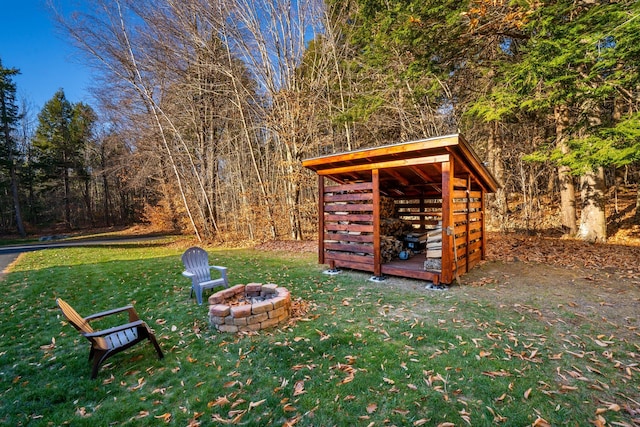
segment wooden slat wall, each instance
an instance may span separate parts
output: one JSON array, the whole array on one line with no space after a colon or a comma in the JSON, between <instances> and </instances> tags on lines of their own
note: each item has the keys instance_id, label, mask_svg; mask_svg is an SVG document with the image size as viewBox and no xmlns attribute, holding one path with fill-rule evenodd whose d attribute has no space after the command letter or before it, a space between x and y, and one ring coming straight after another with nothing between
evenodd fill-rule
<instances>
[{"instance_id":1,"label":"wooden slat wall","mask_svg":"<svg viewBox=\"0 0 640 427\"><path fill-rule=\"evenodd\" d=\"M322 211L323 237L322 241L325 263L337 266L367 271L374 271L374 206L373 183L357 183L355 184L333 185L324 187L322 197L323 202Z\"/></svg>"},{"instance_id":2,"label":"wooden slat wall","mask_svg":"<svg viewBox=\"0 0 640 427\"><path fill-rule=\"evenodd\" d=\"M467 272L483 258L484 242L483 211L484 207L482 191L474 191L470 190L472 182L468 179L463 190L461 187L464 180L456 180L454 183L456 188L453 193L452 205L454 220L455 245L458 259L454 259L454 270L456 267L456 260L459 274Z\"/></svg>"}]
</instances>

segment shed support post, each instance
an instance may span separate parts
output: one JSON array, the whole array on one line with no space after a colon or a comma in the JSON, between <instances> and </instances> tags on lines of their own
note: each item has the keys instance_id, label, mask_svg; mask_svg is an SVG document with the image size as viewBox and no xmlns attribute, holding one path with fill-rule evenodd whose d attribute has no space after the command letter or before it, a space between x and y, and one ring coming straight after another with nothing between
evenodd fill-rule
<instances>
[{"instance_id":1,"label":"shed support post","mask_svg":"<svg viewBox=\"0 0 640 427\"><path fill-rule=\"evenodd\" d=\"M324 224L324 201L325 189L324 176L318 174L318 260L321 265L325 263L324 238L325 225ZM335 270L335 265L332 265L331 268Z\"/></svg>"},{"instance_id":2,"label":"shed support post","mask_svg":"<svg viewBox=\"0 0 640 427\"><path fill-rule=\"evenodd\" d=\"M467 202L466 215L466 219L465 242L465 261L464 273L468 272L470 268L470 238L471 216L471 194L470 194L472 186L471 183L471 175L467 176L466 197Z\"/></svg>"},{"instance_id":3,"label":"shed support post","mask_svg":"<svg viewBox=\"0 0 640 427\"><path fill-rule=\"evenodd\" d=\"M382 267L381 262L380 237L380 190L379 169L373 169L372 172L373 220L373 237L374 251L373 255L374 261L374 276L381 277L381 273Z\"/></svg>"},{"instance_id":4,"label":"shed support post","mask_svg":"<svg viewBox=\"0 0 640 427\"><path fill-rule=\"evenodd\" d=\"M485 199L485 192L484 188L481 188L481 199L480 197L481 203L481 259L484 260L486 259L486 247L487 241L486 224L485 219L486 221L485 208L486 210Z\"/></svg>"},{"instance_id":5,"label":"shed support post","mask_svg":"<svg viewBox=\"0 0 640 427\"><path fill-rule=\"evenodd\" d=\"M453 162L450 157L448 161L442 163L442 225L443 229L442 252L441 281L446 284L453 283L453 276L454 264L455 226L453 222L453 210L452 201L453 189L454 167Z\"/></svg>"}]
</instances>

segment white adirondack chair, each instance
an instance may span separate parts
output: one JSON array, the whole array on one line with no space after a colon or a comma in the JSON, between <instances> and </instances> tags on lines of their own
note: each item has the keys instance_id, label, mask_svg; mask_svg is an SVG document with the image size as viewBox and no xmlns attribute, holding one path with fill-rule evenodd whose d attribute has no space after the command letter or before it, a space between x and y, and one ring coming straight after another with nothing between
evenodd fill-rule
<instances>
[{"instance_id":1,"label":"white adirondack chair","mask_svg":"<svg viewBox=\"0 0 640 427\"><path fill-rule=\"evenodd\" d=\"M197 302L200 306L202 303L202 297L203 289L213 288L220 286L228 287L227 271L227 267L209 265L208 254L205 250L199 247L191 247L185 251L181 258L185 268L181 275L192 279L191 296L195 293ZM214 279L211 278L211 269L217 270L220 274L220 278Z\"/></svg>"}]
</instances>

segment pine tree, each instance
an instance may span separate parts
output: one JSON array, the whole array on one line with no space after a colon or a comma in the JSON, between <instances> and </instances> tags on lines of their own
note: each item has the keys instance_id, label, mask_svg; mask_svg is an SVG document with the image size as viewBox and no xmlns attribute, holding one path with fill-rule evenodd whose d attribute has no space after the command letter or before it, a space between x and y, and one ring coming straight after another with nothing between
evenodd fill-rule
<instances>
[{"instance_id":1,"label":"pine tree","mask_svg":"<svg viewBox=\"0 0 640 427\"><path fill-rule=\"evenodd\" d=\"M9 170L10 183L17 231L23 237L27 235L23 224L20 205L16 167L18 156L14 139L11 133L15 131L15 127L20 118L18 108L16 104L16 85L12 80L13 76L19 74L19 70L14 68L7 69L2 66L2 62L0 60L0 166Z\"/></svg>"},{"instance_id":2,"label":"pine tree","mask_svg":"<svg viewBox=\"0 0 640 427\"><path fill-rule=\"evenodd\" d=\"M38 167L43 172L42 181L46 189L53 190L62 186L64 206L64 221L67 227L72 227L71 214L71 186L72 172L77 171L82 165L87 132L92 115L83 114L87 107L82 106L76 107L66 99L64 92L61 88L44 106L38 117L38 125L33 143L36 154Z\"/></svg>"}]
</instances>

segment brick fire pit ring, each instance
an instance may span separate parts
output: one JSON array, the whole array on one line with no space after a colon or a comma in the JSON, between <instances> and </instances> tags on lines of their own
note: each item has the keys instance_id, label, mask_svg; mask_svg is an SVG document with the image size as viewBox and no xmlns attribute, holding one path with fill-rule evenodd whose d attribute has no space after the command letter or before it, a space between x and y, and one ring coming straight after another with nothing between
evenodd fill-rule
<instances>
[{"instance_id":1,"label":"brick fire pit ring","mask_svg":"<svg viewBox=\"0 0 640 427\"><path fill-rule=\"evenodd\" d=\"M240 284L217 292L209 297L209 316L210 324L221 332L253 332L274 326L289 319L291 311L291 300L290 293L286 288L273 284L250 283L245 285Z\"/></svg>"}]
</instances>

